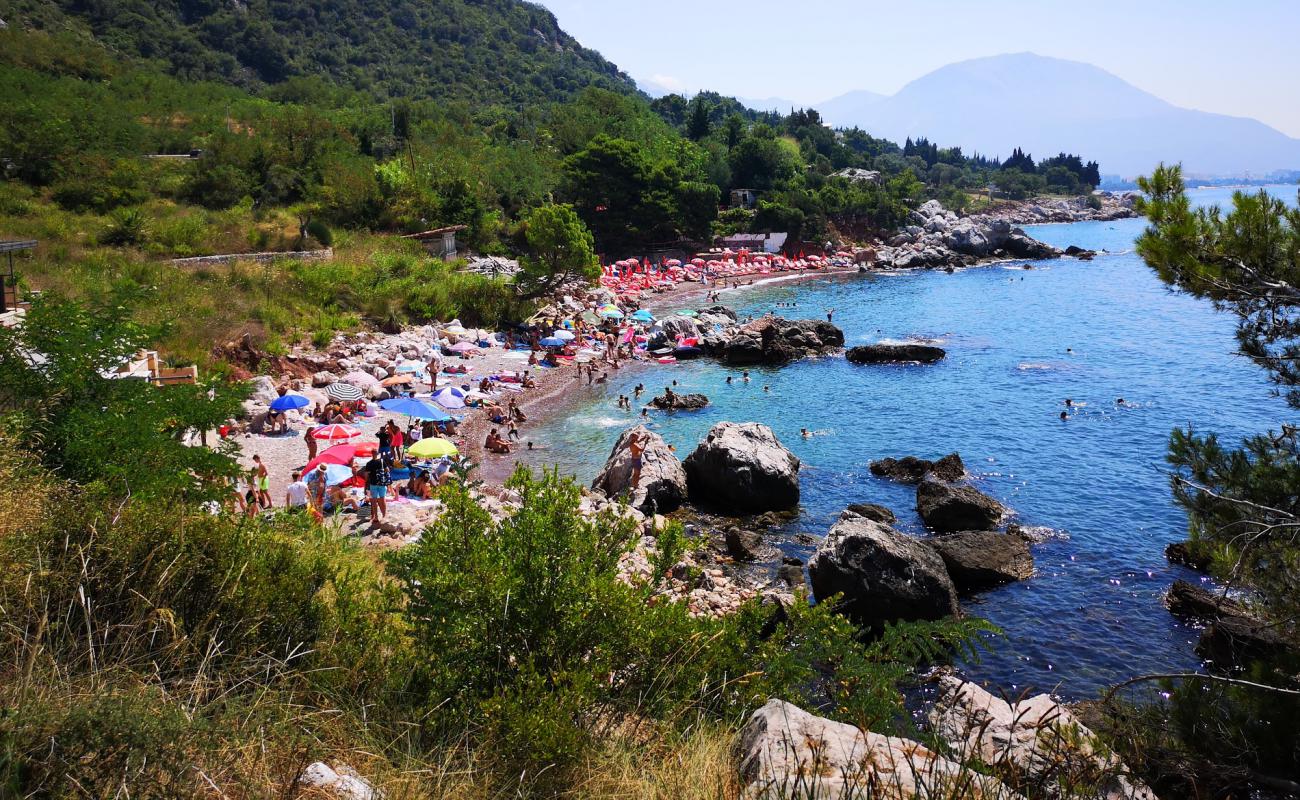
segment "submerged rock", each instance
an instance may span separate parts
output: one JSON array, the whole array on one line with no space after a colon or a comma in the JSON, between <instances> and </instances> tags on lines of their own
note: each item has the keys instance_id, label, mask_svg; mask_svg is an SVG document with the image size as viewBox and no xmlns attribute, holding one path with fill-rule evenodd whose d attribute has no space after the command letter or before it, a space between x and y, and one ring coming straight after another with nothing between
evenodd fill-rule
<instances>
[{"instance_id":1,"label":"submerged rock","mask_svg":"<svg viewBox=\"0 0 1300 800\"><path fill-rule=\"evenodd\" d=\"M611 498L627 495L631 506L646 514L664 513L677 509L687 498L687 477L682 465L662 437L650 431L642 424L624 432L615 443L604 467L594 480L592 486ZM646 437L640 476L636 487L631 483L634 472L634 466L629 444L634 433Z\"/></svg>"},{"instance_id":2,"label":"submerged rock","mask_svg":"<svg viewBox=\"0 0 1300 800\"><path fill-rule=\"evenodd\" d=\"M978 774L914 741L861 730L854 726L819 717L782 700L772 699L754 713L740 733L737 751L740 761L740 775L746 786L743 796L752 800L900 800L954 796L992 800L1012 800L1017 796L995 778Z\"/></svg>"},{"instance_id":3,"label":"submerged rock","mask_svg":"<svg viewBox=\"0 0 1300 800\"><path fill-rule=\"evenodd\" d=\"M798 475L800 460L783 446L768 426L754 422L742 423L722 422L715 425L684 463L690 499L698 505L731 513L754 513L792 508L798 504L800 495Z\"/></svg>"},{"instance_id":4,"label":"submerged rock","mask_svg":"<svg viewBox=\"0 0 1300 800\"><path fill-rule=\"evenodd\" d=\"M917 487L917 510L925 524L936 533L954 533L962 531L993 530L1007 512L1005 508L995 500L970 486L956 486L926 478Z\"/></svg>"},{"instance_id":5,"label":"submerged rock","mask_svg":"<svg viewBox=\"0 0 1300 800\"><path fill-rule=\"evenodd\" d=\"M913 456L905 456L897 459L890 457L871 462L869 468L873 475L891 479L902 483L917 484L928 475L932 475L941 480L951 482L963 479L966 475L966 469L958 453L953 452L935 461L923 459Z\"/></svg>"},{"instance_id":6,"label":"submerged rock","mask_svg":"<svg viewBox=\"0 0 1300 800\"><path fill-rule=\"evenodd\" d=\"M858 364L903 363L934 363L946 357L946 351L936 346L917 344L873 344L850 348L846 353L847 361Z\"/></svg>"},{"instance_id":7,"label":"submerged rock","mask_svg":"<svg viewBox=\"0 0 1300 800\"><path fill-rule=\"evenodd\" d=\"M960 593L978 592L1004 584L1033 577L1034 567L1028 542L1020 536L992 531L966 531L936 537L927 541L941 556L951 579Z\"/></svg>"},{"instance_id":8,"label":"submerged rock","mask_svg":"<svg viewBox=\"0 0 1300 800\"><path fill-rule=\"evenodd\" d=\"M729 528L725 533L725 542L728 553L738 561L754 561L759 559L764 548L761 534L753 531L746 531L735 528Z\"/></svg>"},{"instance_id":9,"label":"submerged rock","mask_svg":"<svg viewBox=\"0 0 1300 800\"><path fill-rule=\"evenodd\" d=\"M875 627L898 620L932 620L958 614L957 591L939 554L921 541L874 520L854 515L844 515L830 530L809 562L809 571L815 596L819 601L840 593L840 610L864 626Z\"/></svg>"}]
</instances>

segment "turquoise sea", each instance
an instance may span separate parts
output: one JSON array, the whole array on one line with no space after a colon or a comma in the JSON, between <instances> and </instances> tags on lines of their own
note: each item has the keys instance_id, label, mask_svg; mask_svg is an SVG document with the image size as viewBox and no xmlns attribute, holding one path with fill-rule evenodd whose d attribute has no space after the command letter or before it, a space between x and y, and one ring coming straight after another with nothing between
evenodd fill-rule
<instances>
[{"instance_id":1,"label":"turquoise sea","mask_svg":"<svg viewBox=\"0 0 1300 800\"><path fill-rule=\"evenodd\" d=\"M948 359L934 366L853 366L840 357L808 360L777 369L753 369L748 384L739 380L739 371L704 360L611 375L606 392L577 399L568 414L526 433L544 448L532 458L590 482L619 434L638 414L617 409L616 398L643 381L651 394L675 379L678 391L704 392L712 404L702 412L652 413L652 425L684 456L717 420L766 422L803 461L801 516L772 537L786 552L806 558L813 548L793 542L799 532L821 537L848 502L879 502L895 510L904 529L919 531L912 489L870 476L867 462L884 456L961 454L979 487L1014 509L1020 523L1052 530L1047 540L1034 548L1037 577L981 595L965 604L969 612L990 619L1007 633L969 674L1011 691L1055 689L1070 697L1092 696L1098 687L1132 675L1195 666L1196 631L1174 619L1161 605L1161 594L1176 577L1199 580L1196 574L1165 562L1164 545L1185 537L1186 518L1171 500L1164 458L1169 433L1176 425L1217 432L1230 441L1295 420L1296 413L1272 394L1263 372L1235 353L1234 318L1204 302L1169 291L1132 251L1144 219L1027 227L1029 234L1063 248L1071 244L1106 252L1090 262L1071 260L999 264L959 271L877 274L762 285L724 293L723 301L745 316L774 311L789 318L822 317L831 308L850 345L887 339L936 341L948 351ZM1230 189L1193 191L1196 202L1228 204ZM1296 187L1269 187L1269 191L1294 204ZM1068 397L1075 402L1066 422L1058 418ZM810 440L799 436L801 427L817 432Z\"/></svg>"}]
</instances>

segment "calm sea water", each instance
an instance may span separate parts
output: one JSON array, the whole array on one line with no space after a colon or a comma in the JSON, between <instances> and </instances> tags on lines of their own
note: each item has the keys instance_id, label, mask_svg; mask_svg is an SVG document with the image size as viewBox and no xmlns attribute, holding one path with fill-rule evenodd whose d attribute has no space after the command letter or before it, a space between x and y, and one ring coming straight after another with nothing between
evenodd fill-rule
<instances>
[{"instance_id":1,"label":"calm sea water","mask_svg":"<svg viewBox=\"0 0 1300 800\"><path fill-rule=\"evenodd\" d=\"M804 361L778 369L752 369L750 383L739 381L739 372L705 360L611 376L607 392L575 401L571 413L528 433L546 449L533 457L590 482L621 430L635 422L635 413L617 410L615 399L643 381L653 391L676 379L679 391L704 392L712 404L702 412L652 413L652 426L685 456L716 421L764 421L803 462L801 515L797 521L773 536L787 552L807 558L812 549L792 542L795 533L823 535L848 502L879 502L895 510L904 529L919 531L913 489L870 476L867 462L884 456L961 454L979 487L1015 510L1019 523L1053 529L1051 538L1034 548L1037 576L966 602L967 611L993 621L1007 633L969 673L1011 691L1057 689L1069 697L1091 696L1101 686L1135 674L1195 666L1195 630L1173 619L1161 605L1161 592L1176 578L1199 579L1163 559L1164 545L1185 537L1186 517L1171 501L1164 460L1169 433L1177 425L1218 432L1229 442L1295 418L1258 369L1234 352L1234 320L1205 302L1170 292L1131 250L1145 220L1033 226L1027 232L1053 244L1109 251L1090 262L1063 259L1023 269L1023 262L946 273L922 272L772 284L734 291L723 300L744 315L773 311L791 318L823 316L831 308L850 345L881 340L937 340L949 358L934 366L855 366L838 357ZM1200 203L1228 203L1229 190L1195 191ZM1294 203L1295 187L1273 187L1269 191ZM1067 422L1058 418L1067 397L1075 402ZM818 434L809 440L799 436L805 426Z\"/></svg>"}]
</instances>

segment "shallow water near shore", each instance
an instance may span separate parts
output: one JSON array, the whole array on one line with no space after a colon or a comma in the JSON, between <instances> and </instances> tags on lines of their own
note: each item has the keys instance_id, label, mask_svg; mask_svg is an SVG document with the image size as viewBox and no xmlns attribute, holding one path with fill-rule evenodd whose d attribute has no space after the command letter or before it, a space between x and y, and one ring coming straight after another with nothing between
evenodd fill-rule
<instances>
[{"instance_id":1,"label":"shallow water near shore","mask_svg":"<svg viewBox=\"0 0 1300 800\"><path fill-rule=\"evenodd\" d=\"M803 462L801 512L797 521L768 536L786 552L807 559L813 548L793 541L798 532L821 537L849 502L877 502L894 509L904 530L921 531L914 509L914 489L871 477L866 464L875 458L913 454L928 458L959 450L978 487L1007 504L1021 524L1051 529L1044 542L1034 547L1037 577L966 600L967 611L998 624L1007 635L967 674L1010 691L1056 689L1071 699L1093 696L1099 687L1135 675L1196 666L1194 629L1175 620L1161 605L1161 594L1174 579L1199 577L1164 560L1164 545L1186 537L1186 517L1171 501L1164 458L1170 430L1186 424L1233 442L1295 418L1271 390L1263 372L1235 353L1234 318L1201 301L1170 292L1131 250L1144 219L1028 227L1027 233L1052 244L1109 251L1089 263L1070 259L1034 263L1014 262L958 271L855 276L773 283L723 294L723 301L743 315L779 314L790 318L823 317L829 307L850 345L883 340L937 342L949 357L933 366L853 366L839 356L808 360L777 369L751 369L748 383L737 370L704 360L611 374L605 396L578 400L525 435L546 448L527 457L533 465L553 464L587 484L601 467L615 439L639 414L617 409L616 398L645 382L644 402L675 379L678 392L704 392L712 404L701 412L651 413L649 422L684 458L714 422L764 421ZM1229 204L1230 190L1193 191L1196 202ZM1294 203L1295 187L1274 187L1269 191Z\"/></svg>"}]
</instances>

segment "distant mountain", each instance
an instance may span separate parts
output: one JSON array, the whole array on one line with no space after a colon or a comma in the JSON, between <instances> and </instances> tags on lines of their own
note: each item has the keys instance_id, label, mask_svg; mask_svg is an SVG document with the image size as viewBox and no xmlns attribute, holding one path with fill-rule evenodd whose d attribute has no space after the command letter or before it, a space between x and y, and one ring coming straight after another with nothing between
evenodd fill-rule
<instances>
[{"instance_id":1,"label":"distant mountain","mask_svg":"<svg viewBox=\"0 0 1300 800\"><path fill-rule=\"evenodd\" d=\"M868 93L850 93L816 106L826 120L836 126L859 126L871 134L899 141L921 135L942 145L960 145L967 152L1006 157L1017 146L1039 159L1065 150L1099 161L1103 172L1128 177L1149 172L1157 163L1181 161L1189 174L1236 175L1300 167L1300 142L1256 120L1178 108L1093 65L1025 53L980 58L945 66L908 84L893 96L880 98Z\"/></svg>"},{"instance_id":2,"label":"distant mountain","mask_svg":"<svg viewBox=\"0 0 1300 800\"><path fill-rule=\"evenodd\" d=\"M380 96L428 97L517 106L568 98L591 85L634 94L635 83L595 51L585 48L560 28L553 14L539 5L518 0L212 0L11 0L4 17L9 26L75 30L93 37L118 54L159 62L179 78L225 82L252 88L300 78L315 78Z\"/></svg>"},{"instance_id":3,"label":"distant mountain","mask_svg":"<svg viewBox=\"0 0 1300 800\"><path fill-rule=\"evenodd\" d=\"M791 110L808 107L807 103L801 103L781 97L750 98L744 97L736 97L735 99L748 108L758 112L776 111L782 114L788 114Z\"/></svg>"}]
</instances>

